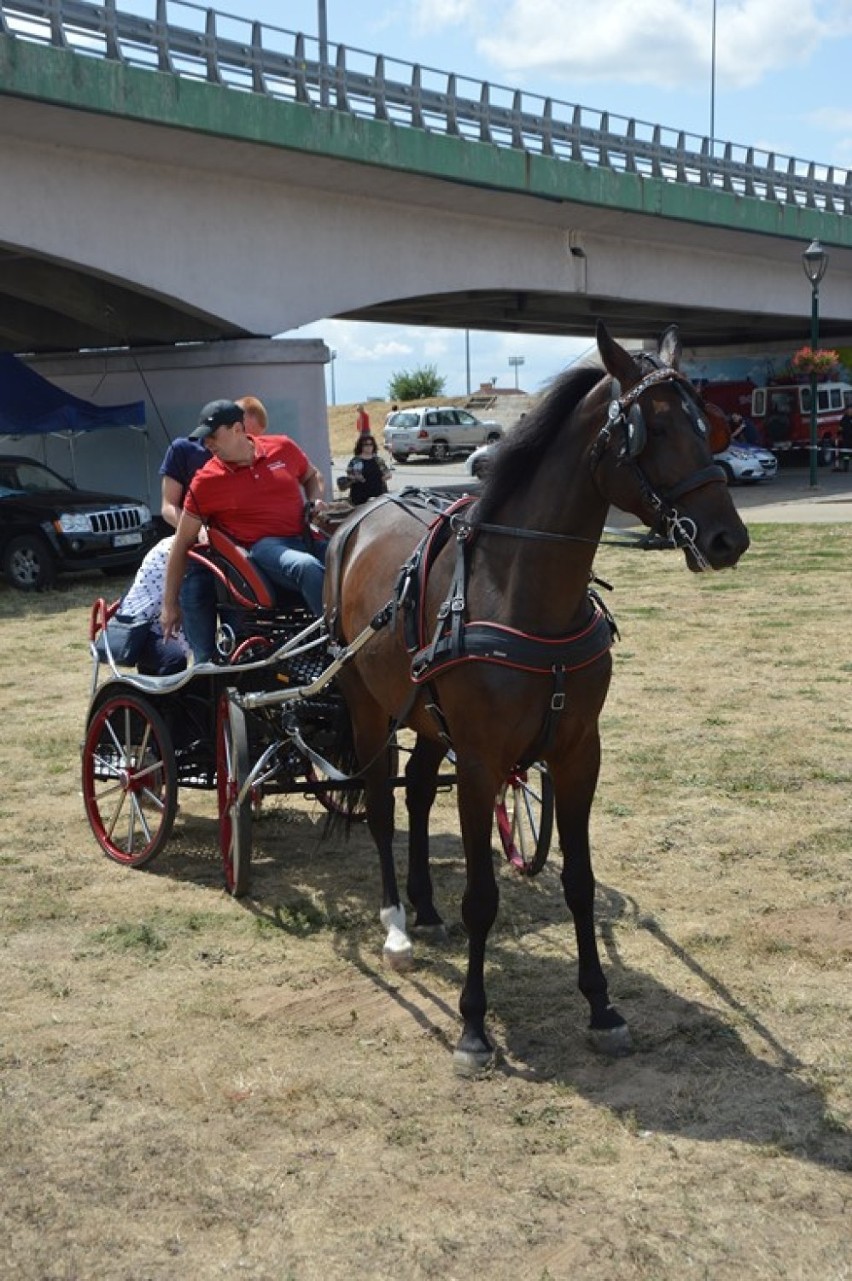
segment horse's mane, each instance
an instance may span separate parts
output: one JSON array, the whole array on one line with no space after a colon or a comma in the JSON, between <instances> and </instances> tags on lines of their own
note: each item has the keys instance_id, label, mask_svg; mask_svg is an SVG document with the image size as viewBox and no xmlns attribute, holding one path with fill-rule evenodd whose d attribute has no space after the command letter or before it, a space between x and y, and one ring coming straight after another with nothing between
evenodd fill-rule
<instances>
[{"instance_id":1,"label":"horse's mane","mask_svg":"<svg viewBox=\"0 0 852 1281\"><path fill-rule=\"evenodd\" d=\"M493 448L476 512L477 520L486 521L492 519L497 510L511 494L525 486L540 463L543 454L583 399L602 378L604 371L600 364L584 362L573 366L555 379L546 397L527 415Z\"/></svg>"}]
</instances>

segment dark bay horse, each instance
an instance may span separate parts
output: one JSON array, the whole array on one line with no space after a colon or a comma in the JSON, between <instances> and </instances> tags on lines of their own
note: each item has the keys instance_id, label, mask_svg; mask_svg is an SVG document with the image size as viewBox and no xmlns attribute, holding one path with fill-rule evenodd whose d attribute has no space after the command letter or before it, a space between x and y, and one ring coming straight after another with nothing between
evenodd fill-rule
<instances>
[{"instance_id":1,"label":"dark bay horse","mask_svg":"<svg viewBox=\"0 0 852 1281\"><path fill-rule=\"evenodd\" d=\"M692 572L734 566L749 545L748 533L734 509L721 469L713 464L709 424L697 393L678 371L680 352L676 329L666 331L656 356L633 357L598 324L597 340L601 363L572 368L558 380L542 403L497 446L478 503L440 518L400 499L380 499L337 531L327 555L326 613L339 640L349 642L374 619L376 634L339 677L352 719L357 758L364 779L368 821L381 858L386 960L402 969L413 956L393 862L394 795L388 780L387 732L396 718L417 736L406 772L409 842L408 894L417 926L442 928L433 900L428 860L428 821L440 762L451 744L456 756L457 798L466 863L462 916L469 940L467 971L460 1002L464 1028L454 1056L458 1070L474 1072L488 1065L494 1053L485 1031L484 948L499 905L491 842L495 795L514 766L544 760L552 777L565 899L575 924L580 989L589 1002L591 1037L599 1049L618 1054L630 1044L626 1022L610 1002L596 944L588 822L600 764L599 720L611 673L609 620L590 587L591 566L612 503L681 547Z\"/></svg>"}]
</instances>

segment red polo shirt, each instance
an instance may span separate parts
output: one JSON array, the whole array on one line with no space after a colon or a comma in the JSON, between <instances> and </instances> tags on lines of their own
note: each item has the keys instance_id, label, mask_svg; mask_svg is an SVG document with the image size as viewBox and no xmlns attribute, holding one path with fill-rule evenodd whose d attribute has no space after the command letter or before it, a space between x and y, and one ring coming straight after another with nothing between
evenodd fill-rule
<instances>
[{"instance_id":1,"label":"red polo shirt","mask_svg":"<svg viewBox=\"0 0 852 1281\"><path fill-rule=\"evenodd\" d=\"M305 499L300 483L312 468L307 455L287 436L251 437L255 448L255 460L250 466L240 466L212 457L193 477L184 501L185 508L201 520L221 528L243 546L250 546L265 536L294 536L303 533Z\"/></svg>"}]
</instances>

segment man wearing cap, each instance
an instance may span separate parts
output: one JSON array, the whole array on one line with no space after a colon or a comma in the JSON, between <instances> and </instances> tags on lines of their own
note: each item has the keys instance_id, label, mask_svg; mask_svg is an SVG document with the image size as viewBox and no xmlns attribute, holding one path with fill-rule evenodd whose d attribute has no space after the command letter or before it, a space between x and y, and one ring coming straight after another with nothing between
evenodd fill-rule
<instances>
[{"instance_id":1,"label":"man wearing cap","mask_svg":"<svg viewBox=\"0 0 852 1281\"><path fill-rule=\"evenodd\" d=\"M216 646L216 616L217 594L215 579L208 568L189 560L180 591L180 601L184 633L197 663L212 659ZM173 528L177 528L187 490L196 472L210 460L210 455L201 440L184 437L178 437L171 441L159 469L161 479L161 518ZM234 403L243 408L245 428L251 435L262 435L268 427L268 414L262 402L251 394L238 398Z\"/></svg>"},{"instance_id":2,"label":"man wearing cap","mask_svg":"<svg viewBox=\"0 0 852 1281\"><path fill-rule=\"evenodd\" d=\"M225 399L206 404L191 438L202 443L212 457L192 478L186 493L169 564L161 618L164 634L173 634L182 621L178 597L189 550L197 540L204 522L219 526L239 544L250 549L250 556L274 584L300 592L315 614L321 614L324 567L321 560L304 546L304 499L320 506L324 485L320 474L296 443L286 436L262 437L246 433L242 405Z\"/></svg>"}]
</instances>

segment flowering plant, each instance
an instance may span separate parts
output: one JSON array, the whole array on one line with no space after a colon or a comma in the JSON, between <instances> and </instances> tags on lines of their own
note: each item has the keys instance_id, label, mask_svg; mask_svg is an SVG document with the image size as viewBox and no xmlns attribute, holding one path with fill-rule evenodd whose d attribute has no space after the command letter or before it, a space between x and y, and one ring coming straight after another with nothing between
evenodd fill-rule
<instances>
[{"instance_id":1,"label":"flowering plant","mask_svg":"<svg viewBox=\"0 0 852 1281\"><path fill-rule=\"evenodd\" d=\"M817 349L805 346L795 352L792 358L791 365L793 370L798 373L829 375L835 371L841 362L837 351L830 349Z\"/></svg>"}]
</instances>

